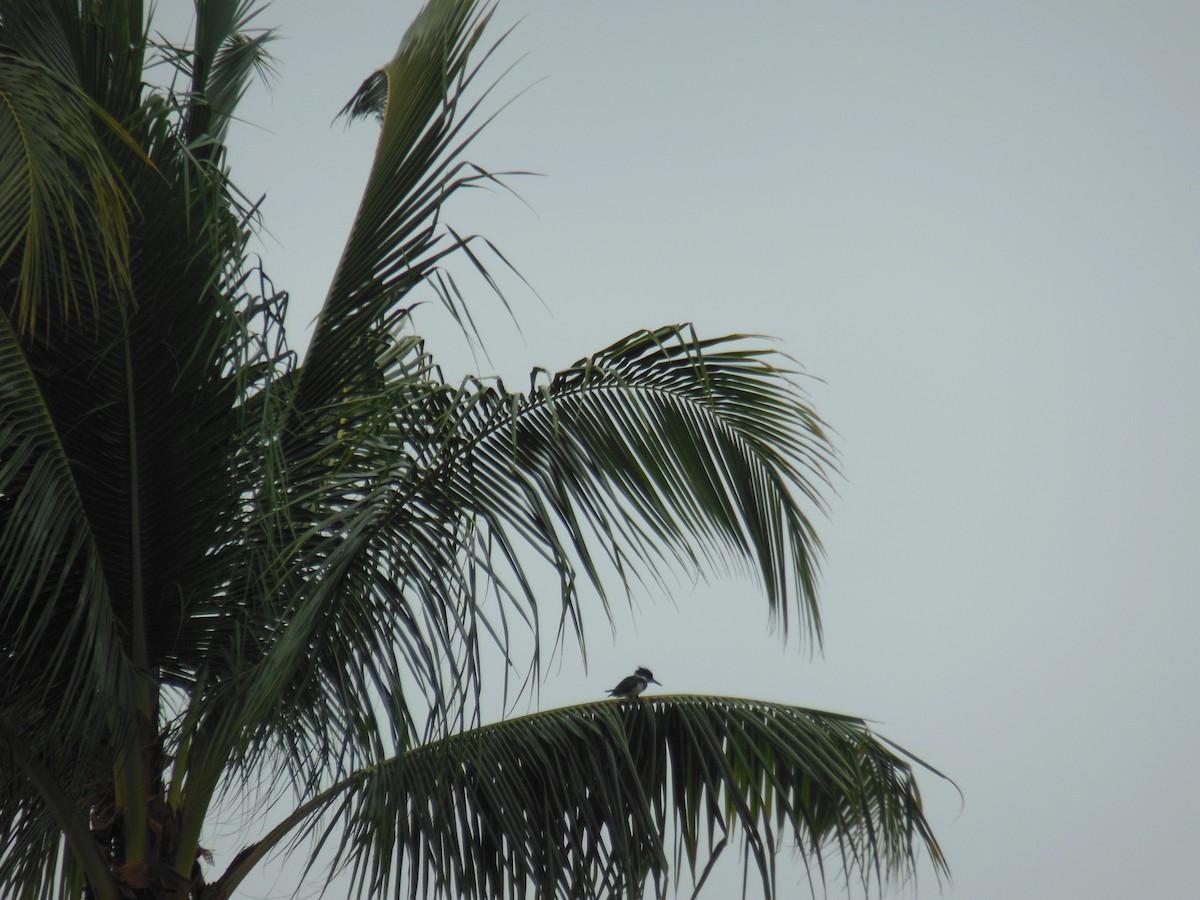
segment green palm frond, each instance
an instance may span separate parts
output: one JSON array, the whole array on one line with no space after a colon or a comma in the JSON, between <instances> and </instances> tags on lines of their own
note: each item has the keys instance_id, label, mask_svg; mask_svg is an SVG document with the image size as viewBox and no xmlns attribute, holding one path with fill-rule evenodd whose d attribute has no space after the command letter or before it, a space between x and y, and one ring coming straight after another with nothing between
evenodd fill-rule
<instances>
[{"instance_id":1,"label":"green palm frond","mask_svg":"<svg viewBox=\"0 0 1200 900\"><path fill-rule=\"evenodd\" d=\"M78 87L96 106L115 121L125 125L142 104L143 72L146 22L143 0L108 0L83 4L75 0L0 0L3 28L0 34L0 52L11 52L16 57L39 64L67 82Z\"/></svg>"},{"instance_id":2,"label":"green palm frond","mask_svg":"<svg viewBox=\"0 0 1200 900\"><path fill-rule=\"evenodd\" d=\"M6 598L0 618L0 668L8 691L17 684L24 699L43 696L50 711L42 727L48 727L54 717L61 721L92 721L98 697L115 703L130 662L124 652L101 553L69 453L55 427L53 412L8 319L0 316L0 450L0 541L7 550L0 559L0 595Z\"/></svg>"},{"instance_id":3,"label":"green palm frond","mask_svg":"<svg viewBox=\"0 0 1200 900\"><path fill-rule=\"evenodd\" d=\"M20 710L7 703L0 713L0 798L4 809L18 807L22 814L18 816L0 816L0 886L19 886L20 896L32 898L54 897L55 881L64 886L77 882L85 872L98 900L115 900L119 896L108 874L105 856L90 830L89 810L81 809L76 799L81 794L94 798L95 786L106 775L98 764L95 741L81 754L78 747L66 747L46 737L51 731L43 721L39 727L21 719Z\"/></svg>"},{"instance_id":4,"label":"green palm frond","mask_svg":"<svg viewBox=\"0 0 1200 900\"><path fill-rule=\"evenodd\" d=\"M490 52L477 62L470 59L491 16L491 9L475 0L430 0L407 31L393 60L366 80L341 113L351 119L370 115L380 118L381 132L363 196L319 318L306 358L298 408L308 411L332 400L348 378L352 380L374 364L369 336L403 304L412 288L428 282L441 260L471 242L441 223L442 204L463 187L494 180L498 177L464 160L462 154L481 126L468 130L487 90L469 103L466 98Z\"/></svg>"},{"instance_id":5,"label":"green palm frond","mask_svg":"<svg viewBox=\"0 0 1200 900\"><path fill-rule=\"evenodd\" d=\"M160 40L154 44L157 55L189 80L190 87L185 97L187 120L184 126L185 141L198 153L204 155L217 149L223 141L232 117L253 76L267 77L274 70L267 46L278 37L273 29L251 27L264 5L258 0L207 0L197 4L195 43L191 46L179 46Z\"/></svg>"},{"instance_id":6,"label":"green palm frond","mask_svg":"<svg viewBox=\"0 0 1200 900\"><path fill-rule=\"evenodd\" d=\"M653 331L638 332L542 381L536 371L528 394L510 394L498 384L442 391L441 431L431 448L434 454L408 489L415 496L432 489L456 499L481 525L480 552L491 572L507 566L523 584L520 543L529 544L564 574L564 600L574 616L575 566L581 567L603 597L602 569L594 553L600 552L623 577L636 569L652 576L655 562L671 561L693 567L718 560L750 562L765 585L769 610L787 627L791 597L812 637L820 638L815 579L821 548L808 513L822 508L820 493L836 463L822 422L807 403L790 370L775 365L780 358L738 336L699 341L687 326L669 326Z\"/></svg>"},{"instance_id":7,"label":"green palm frond","mask_svg":"<svg viewBox=\"0 0 1200 900\"><path fill-rule=\"evenodd\" d=\"M391 889L414 898L641 898L648 882L660 898L685 879L703 880L710 860L731 839L740 840L745 864L757 871L767 897L792 896L794 887L777 885L776 861L781 850L798 850L818 879L825 879L825 857L836 858L843 879L877 887L914 875L923 853L940 879L948 870L925 817L913 767L925 765L876 734L859 718L781 704L722 697L672 696L640 701L608 701L549 711L472 730L422 747L349 778L288 820L252 852L263 855L293 827L337 841L336 865L350 864L361 895L383 895ZM313 818L322 807L333 817Z\"/></svg>"},{"instance_id":8,"label":"green palm frond","mask_svg":"<svg viewBox=\"0 0 1200 900\"><path fill-rule=\"evenodd\" d=\"M766 587L768 607L786 626L792 597L806 626L819 636L814 578L821 547L799 497L820 508L818 490L834 463L822 424L773 355L737 337L700 342L684 326L634 334L522 394L508 394L501 385L469 383L461 389L442 385L417 340L398 341L379 385L365 385L326 410L312 457L292 467L290 528L296 529L288 580L275 592L289 607L287 632L258 665L266 681L243 693L318 734L326 715L368 706L368 692L346 673L384 664L388 696L396 693L406 671L448 713L450 696L471 696L480 639L505 629L487 619L473 586L485 572L510 601L508 609L536 626L538 609L530 578L540 559L563 573L564 611L582 629L574 570L580 567L604 597L602 557L627 576L665 562L703 565L705 554L715 559L751 561ZM400 654L382 654L374 635L389 634ZM281 702L303 682L306 703Z\"/></svg>"},{"instance_id":9,"label":"green palm frond","mask_svg":"<svg viewBox=\"0 0 1200 900\"><path fill-rule=\"evenodd\" d=\"M32 330L43 319L97 315L101 296L127 295L129 283L128 233L131 199L96 126L108 128L80 88L44 66L0 53L0 271L15 272L16 288L13 307L5 312L20 331Z\"/></svg>"}]
</instances>

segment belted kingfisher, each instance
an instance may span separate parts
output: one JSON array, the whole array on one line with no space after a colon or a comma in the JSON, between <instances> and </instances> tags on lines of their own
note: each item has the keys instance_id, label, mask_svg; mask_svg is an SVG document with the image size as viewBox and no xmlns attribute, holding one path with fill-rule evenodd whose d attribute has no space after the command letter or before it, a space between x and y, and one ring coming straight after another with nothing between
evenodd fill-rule
<instances>
[{"instance_id":1,"label":"belted kingfisher","mask_svg":"<svg viewBox=\"0 0 1200 900\"><path fill-rule=\"evenodd\" d=\"M651 671L644 667L638 667L633 674L621 680L617 686L609 691L609 695L613 697L627 697L636 698L647 688L650 683L662 685L654 677Z\"/></svg>"}]
</instances>

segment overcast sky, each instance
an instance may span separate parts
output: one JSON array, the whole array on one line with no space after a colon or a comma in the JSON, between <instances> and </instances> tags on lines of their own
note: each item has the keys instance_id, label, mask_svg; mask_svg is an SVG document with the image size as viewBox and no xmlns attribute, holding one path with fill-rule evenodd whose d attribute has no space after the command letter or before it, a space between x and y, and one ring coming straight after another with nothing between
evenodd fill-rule
<instances>
[{"instance_id":1,"label":"overcast sky","mask_svg":"<svg viewBox=\"0 0 1200 900\"><path fill-rule=\"evenodd\" d=\"M966 800L932 776L922 779L929 815L954 871L946 897L1194 900L1200 793L1196 566L1200 521L1200 351L1200 117L1200 5L1190 2L697 3L674 0L500 0L499 22L520 20L503 59L523 58L497 95L517 98L470 154L485 167L542 172L514 183L524 202L497 192L455 206L454 226L491 237L541 295L509 284L523 333L518 333L483 286L471 282L473 309L485 323L490 357L476 360L433 306L417 320L450 373L502 374L517 389L534 365L556 370L638 328L689 320L706 337L738 331L770 334L813 375L812 401L837 431L844 471L822 532L828 551L822 588L827 641L819 655L768 633L762 592L736 577L645 595L612 636L596 617L586 672L571 653L549 673L540 708L593 700L639 663L652 667L667 691L745 695L862 715L957 780ZM230 140L235 179L249 195L265 194L267 271L292 294L295 338L321 303L362 189L377 129L368 121L346 130L329 122L365 76L390 58L418 3L274 0L261 22L281 27L278 79L248 96ZM288 896L287 874L251 885L245 896ZM166 0L159 11L164 25L184 11L182 0ZM928 874L915 887L919 897L940 896ZM809 889L797 870L796 897Z\"/></svg>"}]
</instances>

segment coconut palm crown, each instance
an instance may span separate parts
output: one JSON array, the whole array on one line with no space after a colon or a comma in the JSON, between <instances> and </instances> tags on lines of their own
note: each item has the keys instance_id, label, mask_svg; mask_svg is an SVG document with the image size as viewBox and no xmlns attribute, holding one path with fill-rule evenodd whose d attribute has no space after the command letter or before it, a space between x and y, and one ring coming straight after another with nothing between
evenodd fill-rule
<instances>
[{"instance_id":1,"label":"coconut palm crown","mask_svg":"<svg viewBox=\"0 0 1200 900\"><path fill-rule=\"evenodd\" d=\"M224 899L268 852L293 845L305 865L329 852L360 894L485 898L665 896L674 879L702 881L730 839L773 897L779 849L798 848L819 878L832 857L848 877L879 885L912 874L922 852L940 874L946 866L923 813L912 758L855 718L756 700L686 696L596 703L480 726L485 647L537 678L546 608L534 578L541 569L558 575L548 619L583 643L583 612L670 565L700 571L716 560L744 560L758 573L768 615L819 641L816 576L820 545L810 520L835 464L826 432L786 360L745 337L700 338L685 324L634 333L517 393L494 378L447 382L414 329L410 312L422 288L467 320L447 262L456 256L485 272L493 245L447 226L442 207L458 190L500 178L465 157L489 87L479 83L492 7L470 0L428 0L391 61L362 84L343 114L379 119L380 138L360 207L302 361L286 343L287 299L246 251L260 213L229 180L226 128L252 77L269 65L270 30L257 29L252 0L197 0L193 45L154 41L141 0L0 0L0 896ZM202 839L216 804L248 786L294 798L281 820L245 837L241 851L214 859ZM520 622L535 638L532 660L513 659ZM150 64L166 64L170 88L150 83Z\"/></svg>"}]
</instances>

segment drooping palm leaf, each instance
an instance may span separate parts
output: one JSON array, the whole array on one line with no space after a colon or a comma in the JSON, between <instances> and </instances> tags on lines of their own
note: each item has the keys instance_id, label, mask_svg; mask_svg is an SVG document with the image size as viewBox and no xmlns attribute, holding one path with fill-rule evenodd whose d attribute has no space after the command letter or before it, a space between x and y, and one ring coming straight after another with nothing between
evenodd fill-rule
<instances>
[{"instance_id":1,"label":"drooping palm leaf","mask_svg":"<svg viewBox=\"0 0 1200 900\"><path fill-rule=\"evenodd\" d=\"M101 297L127 291L129 282L127 222L131 200L93 123L100 121L86 95L56 72L29 59L7 56L0 46L0 267L14 269L17 279L14 325L23 332L52 317L95 316Z\"/></svg>"},{"instance_id":2,"label":"drooping palm leaf","mask_svg":"<svg viewBox=\"0 0 1200 900\"><path fill-rule=\"evenodd\" d=\"M506 393L502 387L483 389L461 401L452 418L458 439L455 488L505 547L512 547L511 533L528 540L559 568L569 572L577 558L603 597L604 588L589 548L597 538L618 572L631 563L649 567L665 553L692 566L708 560L748 560L763 582L770 610L787 627L789 598L794 598L804 626L820 638L814 579L821 547L800 498L821 509L820 492L833 468L833 452L820 419L809 406L789 370L775 365L777 358L738 335L699 341L688 326L669 326L636 333L558 373L521 396Z\"/></svg>"},{"instance_id":3,"label":"drooping palm leaf","mask_svg":"<svg viewBox=\"0 0 1200 900\"><path fill-rule=\"evenodd\" d=\"M352 864L356 886L363 895L380 896L392 889L413 898L641 898L647 882L661 898L686 878L701 879L711 858L731 838L741 842L746 865L758 872L766 897L793 896L795 885L777 885L776 859L780 849L795 848L823 878L823 857L833 853L845 879L876 887L913 874L923 852L940 879L946 862L925 818L914 772L916 758L878 737L860 718L773 703L722 697L676 696L639 701L609 701L549 711L447 737L350 777L286 820L242 861L252 864L296 828L337 841L337 864ZM235 886L249 866L232 866L225 879Z\"/></svg>"}]
</instances>

